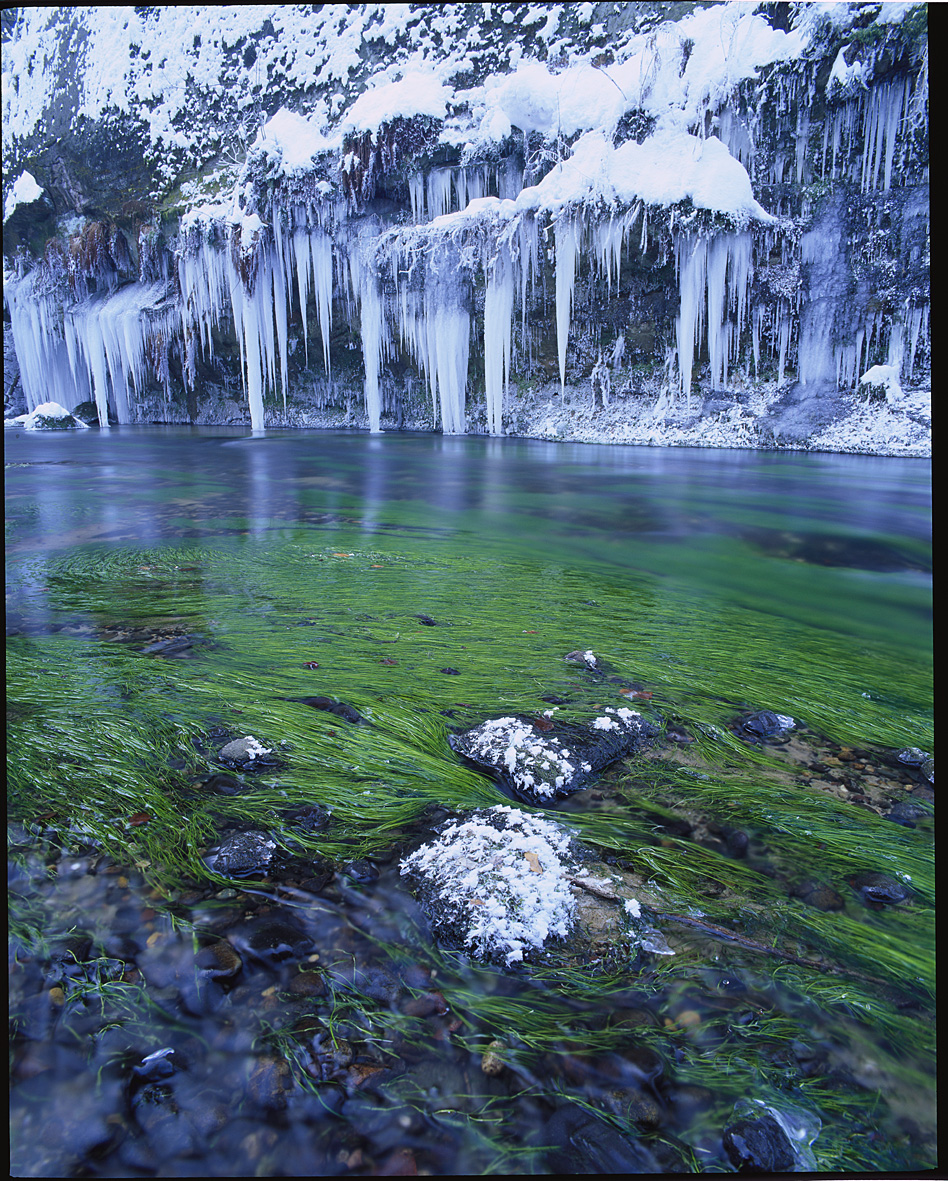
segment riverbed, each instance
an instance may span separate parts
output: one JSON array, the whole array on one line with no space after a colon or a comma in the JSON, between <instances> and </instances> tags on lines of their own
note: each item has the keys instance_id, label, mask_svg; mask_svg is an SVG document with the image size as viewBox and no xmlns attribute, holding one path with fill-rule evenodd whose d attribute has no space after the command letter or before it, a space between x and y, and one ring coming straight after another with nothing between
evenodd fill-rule
<instances>
[{"instance_id":1,"label":"riverbed","mask_svg":"<svg viewBox=\"0 0 948 1181\"><path fill-rule=\"evenodd\" d=\"M792 1129L796 1164L826 1171L911 1171L935 1164L931 485L928 461L851 455L595 445L477 437L164 427L48 434L7 431L8 744L10 767L14 1171L19 1175L97 1175L731 1171L727 1128L768 1117ZM438 942L399 864L454 816L512 801L499 784L453 754L449 736L500 715L573 721L633 704L657 731L652 744L541 811L571 829L581 857L641 900L671 955L617 937L576 953L565 943L512 967L479 963L466 948ZM236 874L219 853L248 831L274 849L265 864ZM220 750L249 735L268 753L253 765L227 763ZM764 710L793 724L772 734L748 724ZM591 651L596 667L567 657Z\"/></svg>"}]
</instances>

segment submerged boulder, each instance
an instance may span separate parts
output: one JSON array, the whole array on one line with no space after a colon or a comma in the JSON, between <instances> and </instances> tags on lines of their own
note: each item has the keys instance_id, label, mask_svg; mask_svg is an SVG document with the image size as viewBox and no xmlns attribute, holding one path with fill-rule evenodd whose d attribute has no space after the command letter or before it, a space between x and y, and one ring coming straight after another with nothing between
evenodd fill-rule
<instances>
[{"instance_id":1,"label":"submerged boulder","mask_svg":"<svg viewBox=\"0 0 948 1181\"><path fill-rule=\"evenodd\" d=\"M510 965L541 949L548 939L564 939L569 932L576 906L567 874L570 863L570 834L560 826L540 816L531 816L503 804L447 823L435 841L416 850L401 862L400 874L408 876L437 937L469 949L476 957Z\"/></svg>"},{"instance_id":2,"label":"submerged boulder","mask_svg":"<svg viewBox=\"0 0 948 1181\"><path fill-rule=\"evenodd\" d=\"M450 744L456 752L490 773L519 797L532 802L544 802L578 791L597 773L619 758L635 753L658 731L636 711L626 708L608 708L587 727L552 723L548 715L542 719L527 719L511 716L488 720L472 729L450 737Z\"/></svg>"},{"instance_id":3,"label":"submerged boulder","mask_svg":"<svg viewBox=\"0 0 948 1181\"><path fill-rule=\"evenodd\" d=\"M503 804L443 822L435 839L404 858L400 866L440 942L466 949L476 958L510 966L555 947L559 955L585 962L609 950L667 955L675 954L644 911L631 878L592 859L564 827L538 814L531 815Z\"/></svg>"}]
</instances>

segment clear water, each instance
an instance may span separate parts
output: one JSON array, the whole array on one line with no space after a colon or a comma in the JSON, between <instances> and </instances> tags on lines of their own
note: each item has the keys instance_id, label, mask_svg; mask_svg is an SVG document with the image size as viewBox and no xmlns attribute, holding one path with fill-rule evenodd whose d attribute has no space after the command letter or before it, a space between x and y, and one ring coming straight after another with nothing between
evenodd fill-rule
<instances>
[{"instance_id":1,"label":"clear water","mask_svg":"<svg viewBox=\"0 0 948 1181\"><path fill-rule=\"evenodd\" d=\"M6 434L13 875L14 1159L21 1174L464 1172L729 1170L721 1133L742 1098L806 1113L817 1168L921 1168L934 1159L931 1008L933 899L931 789L895 752L912 745L931 753L931 471L922 460L590 446L462 437L127 428L73 435ZM604 955L597 965L555 959L512 974L481 967L432 942L396 866L442 812L504 801L494 785L453 758L445 732L506 712L537 713L551 693L583 706L624 682L642 687L642 706L665 730L655 750L556 806L588 848L659 896L663 913L704 918L705 928L665 924L675 957ZM215 876L202 858L228 833L245 827L278 834L286 860L250 884ZM222 796L200 786L226 738L252 733L279 748L284 764ZM762 707L798 719L790 742L748 746L735 719ZM349 702L371 720L361 729L285 700L318 692ZM869 905L857 882L867 872L912 885L906 899ZM208 978L200 949L224 939L241 957L235 976ZM562 657L590 646L619 681L588 684ZM297 930L300 944L278 954L255 947L261 925L280 921ZM333 813L328 829L308 832L290 814L317 801ZM144 1058L170 1047L171 1072L153 1080ZM379 875L365 882L344 868L349 858L369 857ZM86 940L64 970L62 937L77 929ZM836 896L831 910L806 900L813 880ZM500 1074L481 1068L492 1041L503 1043ZM907 823L889 818L897 804L912 805ZM297 978L318 975L311 996Z\"/></svg>"}]
</instances>

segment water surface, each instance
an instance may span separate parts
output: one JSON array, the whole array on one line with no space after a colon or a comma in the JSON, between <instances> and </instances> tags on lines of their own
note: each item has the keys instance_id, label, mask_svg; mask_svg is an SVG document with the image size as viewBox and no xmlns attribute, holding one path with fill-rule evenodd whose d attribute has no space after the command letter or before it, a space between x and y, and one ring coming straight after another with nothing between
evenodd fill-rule
<instances>
[{"instance_id":1,"label":"water surface","mask_svg":"<svg viewBox=\"0 0 948 1181\"><path fill-rule=\"evenodd\" d=\"M14 1148L20 1172L172 1172L191 1166L214 1175L427 1169L431 1172L728 1170L721 1134L742 1098L803 1113L820 1169L921 1168L932 1159L932 788L897 752L908 746L932 752L930 471L923 460L596 446L462 437L127 428L78 435L7 434L7 521L15 1027ZM449 751L447 732L510 712L536 717L557 696L564 716L586 717L632 685L661 735L653 750L555 807L589 852L639 882L657 912L680 916L662 926L674 957L610 948L592 965L557 957L509 974L435 945L398 872L398 859L448 813L509 800ZM207 855L232 832L269 832L281 848L277 865L247 882L216 873ZM214 788L220 746L248 733L275 748L280 765ZM791 737L754 746L739 719L764 707L797 720ZM369 721L358 727L292 702L314 692L348 702ZM233 976L210 975L201 957L223 941L239 955ZM867 902L865 874L905 886L905 897ZM607 673L586 677L563 656L590 647ZM299 817L316 803L332 815L328 826L307 827ZM501 1045L500 1073L481 1068L491 1043ZM87 1133L70 1117L80 1085Z\"/></svg>"}]
</instances>

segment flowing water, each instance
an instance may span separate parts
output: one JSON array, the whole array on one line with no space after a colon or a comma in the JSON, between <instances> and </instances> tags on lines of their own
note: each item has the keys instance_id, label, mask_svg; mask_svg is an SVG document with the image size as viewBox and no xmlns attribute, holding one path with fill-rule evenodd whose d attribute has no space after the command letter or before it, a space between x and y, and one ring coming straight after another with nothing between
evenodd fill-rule
<instances>
[{"instance_id":1,"label":"flowing water","mask_svg":"<svg viewBox=\"0 0 948 1181\"><path fill-rule=\"evenodd\" d=\"M931 616L931 472L922 460L593 446L463 437L123 428L109 433L6 435L13 1162L17 1175L313 1175L351 1173L731 1171L724 1129L769 1114L791 1130L797 1168L912 1171L934 1165L933 763ZM453 755L447 736L500 714L539 717L553 697L567 720L630 701L659 729L651 749L614 765L588 788L549 807L603 872L635 889L673 956L613 937L577 954L567 944L510 970L476 963L460 948L437 945L398 864L450 814L509 801L496 784ZM236 834L251 831L270 852L246 877L215 854ZM220 761L226 742L251 735L271 752L247 768ZM794 718L793 730L760 739L742 723L760 709ZM350 716L305 705L306 697L346 703ZM596 653L595 671L564 660L575 649Z\"/></svg>"}]
</instances>

